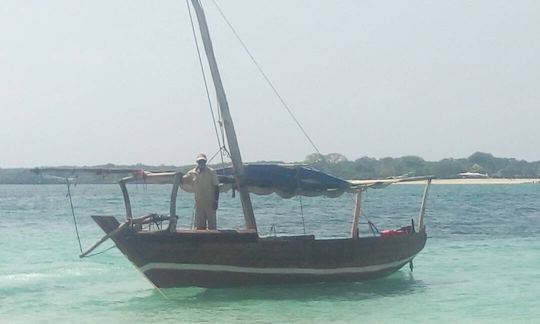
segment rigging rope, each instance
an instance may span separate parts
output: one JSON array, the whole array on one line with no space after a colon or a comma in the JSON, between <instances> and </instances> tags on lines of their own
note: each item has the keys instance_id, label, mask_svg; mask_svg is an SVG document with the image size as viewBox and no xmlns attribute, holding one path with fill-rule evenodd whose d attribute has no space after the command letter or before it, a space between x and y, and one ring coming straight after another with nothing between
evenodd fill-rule
<instances>
[{"instance_id":1,"label":"rigging rope","mask_svg":"<svg viewBox=\"0 0 540 324\"><path fill-rule=\"evenodd\" d=\"M215 157L219 154L221 154L222 158L222 168L225 168L225 165L223 159L223 154L224 152L226 156L230 158L230 154L226 149L225 147L221 147L209 158L207 163L211 163Z\"/></svg>"},{"instance_id":2,"label":"rigging rope","mask_svg":"<svg viewBox=\"0 0 540 324\"><path fill-rule=\"evenodd\" d=\"M302 223L303 227L303 234L306 235L305 221L304 216L303 205L302 196L301 192L298 193L300 194L298 194L300 206ZM300 188L299 172L299 169L298 168L296 172L297 190L300 191L302 190Z\"/></svg>"},{"instance_id":3,"label":"rigging rope","mask_svg":"<svg viewBox=\"0 0 540 324\"><path fill-rule=\"evenodd\" d=\"M375 225L370 219L368 215L363 208L362 210L361 208L361 216L363 216L366 220L368 222L359 222L359 224L366 224L368 225L371 232L372 232L373 236L377 236L379 234L379 230L378 229ZM362 192L364 192L364 198L362 199L367 199L367 194L368 190L366 189ZM354 204L356 204L356 202L352 195L349 195L349 197Z\"/></svg>"},{"instance_id":4,"label":"rigging rope","mask_svg":"<svg viewBox=\"0 0 540 324\"><path fill-rule=\"evenodd\" d=\"M222 140L220 140L219 133L217 128L217 124L210 94L208 87L208 84L201 56L199 45L196 34L195 27L189 3L189 0L186 0L186 3L189 15L193 36L200 66L207 98L211 113L215 132L218 144L220 151L222 166L224 166L224 159L222 149L226 150L225 145L225 139L223 130L223 126L221 120L221 116L218 108L218 117L220 120L219 122L221 130Z\"/></svg>"},{"instance_id":5,"label":"rigging rope","mask_svg":"<svg viewBox=\"0 0 540 324\"><path fill-rule=\"evenodd\" d=\"M322 155L320 151L314 143L303 127L298 120L290 108L271 81L249 50L246 44L242 40L237 32L225 15L215 0L212 0L213 3L222 17L233 33L252 61L265 80L271 88L280 101L283 106L287 111L307 139L318 154Z\"/></svg>"},{"instance_id":6,"label":"rigging rope","mask_svg":"<svg viewBox=\"0 0 540 324\"><path fill-rule=\"evenodd\" d=\"M304 217L303 204L302 199L302 195L299 195L299 200L300 204L301 214L303 229L303 234L306 235L305 221Z\"/></svg>"}]
</instances>

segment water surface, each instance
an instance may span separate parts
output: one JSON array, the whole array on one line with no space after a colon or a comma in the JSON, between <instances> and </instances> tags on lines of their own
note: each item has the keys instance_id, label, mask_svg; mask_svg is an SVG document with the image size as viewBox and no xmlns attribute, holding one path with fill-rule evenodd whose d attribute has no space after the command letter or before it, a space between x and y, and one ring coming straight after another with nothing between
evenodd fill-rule
<instances>
[{"instance_id":1,"label":"water surface","mask_svg":"<svg viewBox=\"0 0 540 324\"><path fill-rule=\"evenodd\" d=\"M361 283L347 283L225 289L203 289L197 288L165 289L166 299L115 249L90 258L78 259L79 252L65 187L60 185L0 185L0 322L18 323L37 322L106 322L123 323L136 321L169 322L243 322L266 323L295 322L303 323L320 322L348 323L415 322L539 322L540 315L540 185L436 185L432 187L426 218L429 238L426 247L414 261L414 273L407 266L388 278ZM253 200L261 234L270 236L272 226L277 233L301 234L305 231L318 237L345 237L349 233L354 204L353 197L345 195L339 198L303 198L301 209L299 198L284 200L274 196L255 196ZM417 217L423 187L416 185L398 185L382 190L371 190L365 196L363 220L370 219L380 228L400 227ZM103 235L89 215L114 215L121 219L125 214L119 188L113 185L79 185L72 191L83 247L88 247ZM161 185L139 186L129 187L133 196L134 214L138 216L151 212L167 213L170 186ZM218 214L218 225L222 228L241 228L243 220L238 200L223 193ZM182 192L178 199L179 225L186 228L192 224L192 196ZM108 241L98 251L112 245ZM364 223L362 233L369 233Z\"/></svg>"}]
</instances>

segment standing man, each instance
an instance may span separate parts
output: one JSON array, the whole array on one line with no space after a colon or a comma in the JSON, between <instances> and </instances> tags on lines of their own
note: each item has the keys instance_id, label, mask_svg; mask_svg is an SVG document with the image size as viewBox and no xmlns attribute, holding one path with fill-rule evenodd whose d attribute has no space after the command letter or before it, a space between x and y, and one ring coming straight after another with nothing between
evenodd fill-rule
<instances>
[{"instance_id":1,"label":"standing man","mask_svg":"<svg viewBox=\"0 0 540 324\"><path fill-rule=\"evenodd\" d=\"M218 179L215 171L206 165L207 161L207 156L201 153L197 155L196 160L197 166L191 170L182 178L182 182L192 183L194 187L195 199L195 228L198 230L203 230L207 229L212 230L217 230L216 213L219 197Z\"/></svg>"}]
</instances>

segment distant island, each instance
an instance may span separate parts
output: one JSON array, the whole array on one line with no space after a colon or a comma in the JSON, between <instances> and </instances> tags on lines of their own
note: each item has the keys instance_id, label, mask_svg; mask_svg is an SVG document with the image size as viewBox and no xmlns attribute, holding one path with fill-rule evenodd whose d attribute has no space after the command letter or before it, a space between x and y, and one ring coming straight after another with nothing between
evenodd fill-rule
<instances>
[{"instance_id":1,"label":"distant island","mask_svg":"<svg viewBox=\"0 0 540 324\"><path fill-rule=\"evenodd\" d=\"M427 161L417 156L405 156L397 158L387 157L378 159L369 157L362 157L355 160L350 160L342 154L334 153L324 155L318 154L311 154L303 161L299 162L336 176L346 179L378 179L406 175L410 176L431 175L441 179L454 179L461 178L463 174L476 174L491 178L540 178L540 161L530 162L513 158L504 158L496 157L489 153L477 152L466 158L448 158L437 161ZM59 179L52 179L32 172L27 168L0 168L0 184L46 184L59 183ZM92 167L107 168L127 168L142 169L150 171L170 171L177 170L184 171L193 166L181 166L165 165L155 166L139 164L133 165L121 165L107 164ZM117 176L103 175L81 174L78 179L79 183L99 184L106 183L113 183L117 180Z\"/></svg>"}]
</instances>

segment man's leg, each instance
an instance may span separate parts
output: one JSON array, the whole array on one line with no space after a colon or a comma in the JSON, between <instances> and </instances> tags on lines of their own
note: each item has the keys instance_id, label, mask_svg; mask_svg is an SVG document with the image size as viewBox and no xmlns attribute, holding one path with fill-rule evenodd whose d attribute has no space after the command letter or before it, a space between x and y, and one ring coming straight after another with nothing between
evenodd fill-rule
<instances>
[{"instance_id":1,"label":"man's leg","mask_svg":"<svg viewBox=\"0 0 540 324\"><path fill-rule=\"evenodd\" d=\"M196 206L195 211L195 229L200 230L205 230L206 228L206 219L205 212L204 208L202 208L198 206Z\"/></svg>"},{"instance_id":2,"label":"man's leg","mask_svg":"<svg viewBox=\"0 0 540 324\"><path fill-rule=\"evenodd\" d=\"M208 222L208 229L211 230L215 230L217 229L216 210L213 209L213 207L210 207L206 209L206 214Z\"/></svg>"}]
</instances>

